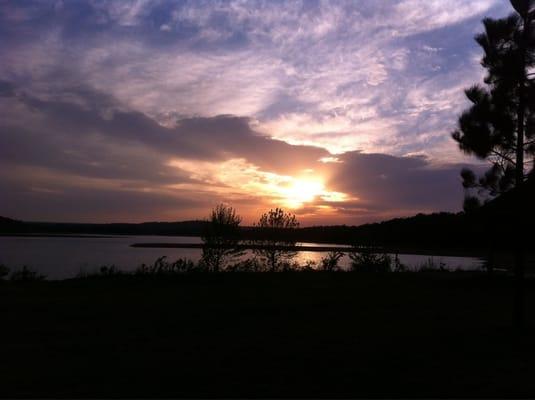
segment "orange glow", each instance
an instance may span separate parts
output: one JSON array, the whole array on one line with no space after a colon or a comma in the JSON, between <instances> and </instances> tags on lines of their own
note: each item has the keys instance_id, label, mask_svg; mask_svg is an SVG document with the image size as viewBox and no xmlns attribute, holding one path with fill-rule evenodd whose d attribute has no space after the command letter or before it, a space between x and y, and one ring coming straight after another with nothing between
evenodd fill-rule
<instances>
[{"instance_id":1,"label":"orange glow","mask_svg":"<svg viewBox=\"0 0 535 400\"><path fill-rule=\"evenodd\" d=\"M279 188L280 194L282 201L287 207L294 208L299 208L305 203L313 202L318 196L325 192L325 188L323 182L316 180L304 180L292 178L290 184L286 187Z\"/></svg>"},{"instance_id":2,"label":"orange glow","mask_svg":"<svg viewBox=\"0 0 535 400\"><path fill-rule=\"evenodd\" d=\"M318 176L310 177L314 172L308 170L296 177L287 175L283 175L261 170L255 165L250 163L243 159L232 159L218 163L174 159L168 164L188 173L190 177L198 183L171 185L173 189L195 189L213 192L217 194L224 194L229 201L233 197L240 198L244 196L262 198L269 203L293 209L298 209L306 205L316 206L320 210L319 206L324 203L339 202L347 200L347 194L328 190L322 177Z\"/></svg>"}]
</instances>

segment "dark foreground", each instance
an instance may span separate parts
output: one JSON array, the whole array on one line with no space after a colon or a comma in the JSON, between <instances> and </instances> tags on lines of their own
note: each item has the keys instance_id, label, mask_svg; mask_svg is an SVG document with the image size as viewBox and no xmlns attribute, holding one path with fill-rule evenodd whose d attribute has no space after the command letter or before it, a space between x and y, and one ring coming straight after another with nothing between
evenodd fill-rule
<instances>
[{"instance_id":1,"label":"dark foreground","mask_svg":"<svg viewBox=\"0 0 535 400\"><path fill-rule=\"evenodd\" d=\"M0 283L0 310L2 318L0 356L0 397L71 397L220 396L275 397L419 396L432 397L535 397L535 342L532 331L517 336L510 331L511 285L507 278L461 273L375 274L317 273L201 274L164 278L109 277L58 282ZM532 323L535 301L535 285L528 283L528 312Z\"/></svg>"}]
</instances>

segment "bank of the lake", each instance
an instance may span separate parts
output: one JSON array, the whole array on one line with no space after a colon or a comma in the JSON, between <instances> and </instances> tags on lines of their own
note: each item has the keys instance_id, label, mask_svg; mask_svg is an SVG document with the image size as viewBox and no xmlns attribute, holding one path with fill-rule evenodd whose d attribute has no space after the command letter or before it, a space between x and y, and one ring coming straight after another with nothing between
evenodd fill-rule
<instances>
[{"instance_id":1,"label":"bank of the lake","mask_svg":"<svg viewBox=\"0 0 535 400\"><path fill-rule=\"evenodd\" d=\"M505 276L489 277L482 273L408 273L394 274L314 273L194 274L163 278L130 276L29 283L0 282L2 323L0 354L1 397L152 397L157 396L304 397L401 397L535 397L535 346L532 330L522 335L514 335L511 330L512 283ZM529 280L527 295L528 320L534 324L535 298L534 282Z\"/></svg>"},{"instance_id":2,"label":"bank of the lake","mask_svg":"<svg viewBox=\"0 0 535 400\"><path fill-rule=\"evenodd\" d=\"M150 265L158 258L164 256L171 262L181 258L191 259L196 262L201 258L201 238L192 236L130 236L118 235L114 236L86 235L81 237L76 236L0 236L0 262L13 270L20 269L25 265L52 279L63 279L72 278L77 275L95 272L102 266L114 266L125 271L134 271L143 264ZM438 266L442 265L452 270L459 269L472 270L481 268L483 261L480 257L458 256L439 253L422 254L399 251L399 260L410 268L416 269L429 263ZM339 245L312 243L298 243L299 247L295 260L300 266L312 262L318 265L329 249L348 249ZM340 267L348 269L350 261L346 254L340 261ZM243 257L250 258L255 255L248 248ZM131 247L136 243L144 243L143 247ZM392 249L391 254L398 253L398 249Z\"/></svg>"}]
</instances>

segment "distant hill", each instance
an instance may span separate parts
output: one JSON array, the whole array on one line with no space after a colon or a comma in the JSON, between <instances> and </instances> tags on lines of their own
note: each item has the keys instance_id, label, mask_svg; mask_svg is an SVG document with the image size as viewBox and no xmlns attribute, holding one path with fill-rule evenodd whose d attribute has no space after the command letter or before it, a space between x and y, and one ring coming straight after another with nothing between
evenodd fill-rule
<instances>
[{"instance_id":1,"label":"distant hill","mask_svg":"<svg viewBox=\"0 0 535 400\"><path fill-rule=\"evenodd\" d=\"M110 235L180 235L193 236L200 235L203 231L207 223L203 221L159 222L133 223L116 223L100 224L78 223L60 223L38 222L28 222L18 221L8 218L0 217L0 233L5 234L87 234Z\"/></svg>"},{"instance_id":2,"label":"distant hill","mask_svg":"<svg viewBox=\"0 0 535 400\"><path fill-rule=\"evenodd\" d=\"M22 224L22 222L17 220L0 216L0 227L14 227L18 225Z\"/></svg>"}]
</instances>

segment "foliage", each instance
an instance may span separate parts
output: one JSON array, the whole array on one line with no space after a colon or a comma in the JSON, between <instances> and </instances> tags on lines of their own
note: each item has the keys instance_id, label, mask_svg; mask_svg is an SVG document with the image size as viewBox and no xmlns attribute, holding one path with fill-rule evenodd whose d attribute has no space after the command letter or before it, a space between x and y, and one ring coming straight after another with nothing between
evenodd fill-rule
<instances>
[{"instance_id":1,"label":"foliage","mask_svg":"<svg viewBox=\"0 0 535 400\"><path fill-rule=\"evenodd\" d=\"M297 264L299 263L288 263L284 266L282 270L285 271L299 271L303 272L312 271L318 271L318 265L315 261L311 260L306 260L304 264L302 265Z\"/></svg>"},{"instance_id":2,"label":"foliage","mask_svg":"<svg viewBox=\"0 0 535 400\"><path fill-rule=\"evenodd\" d=\"M330 251L326 256L321 259L320 264L320 269L324 271L330 271L330 272L338 270L338 262L344 255L345 254L339 251Z\"/></svg>"},{"instance_id":3,"label":"foliage","mask_svg":"<svg viewBox=\"0 0 535 400\"><path fill-rule=\"evenodd\" d=\"M165 275L183 273L193 272L197 271L201 268L191 260L183 258L178 259L172 263L166 261L167 257L165 256L160 257L151 265L142 264L135 272L138 275Z\"/></svg>"},{"instance_id":4,"label":"foliage","mask_svg":"<svg viewBox=\"0 0 535 400\"><path fill-rule=\"evenodd\" d=\"M153 264L143 264L134 271L124 271L113 265L103 265L91 273L81 272L75 277L79 279L108 278L125 277L137 277L141 278L151 276L167 277L181 275L203 273L215 273L214 269L207 268L201 261L197 263L189 259L180 258L172 262L167 261L167 256L158 257ZM232 264L228 264L225 268L217 272L231 273L312 272L330 272L345 273L343 269L338 268L338 262L343 252L331 252L318 263L309 259L302 264L289 260L284 259L279 262L275 270L268 264L255 257L242 260ZM393 258L386 254L372 252L369 248L355 248L347 254L351 260L351 270L358 272L382 273L389 272L407 272L411 271L408 267L401 263L397 255ZM13 281L23 282L44 280L46 277L24 266L21 270L14 272L9 279ZM448 272L446 265L441 262L437 263L431 256L427 261L412 270L416 272L426 272L435 271ZM2 267L9 271L7 267L0 265L0 271Z\"/></svg>"},{"instance_id":5,"label":"foliage","mask_svg":"<svg viewBox=\"0 0 535 400\"><path fill-rule=\"evenodd\" d=\"M287 233L299 227L299 223L294 214L289 213L280 208L276 208L269 211L261 216L256 227L270 231L269 238L256 240L254 244L261 247L254 249L254 253L268 266L269 270L273 272L283 268L286 264L290 263L297 253L292 248L297 243Z\"/></svg>"},{"instance_id":6,"label":"foliage","mask_svg":"<svg viewBox=\"0 0 535 400\"><path fill-rule=\"evenodd\" d=\"M400 261L399 258L398 254L395 254L395 256L392 264L392 268L393 272L406 272L409 270L407 266Z\"/></svg>"},{"instance_id":7,"label":"foliage","mask_svg":"<svg viewBox=\"0 0 535 400\"><path fill-rule=\"evenodd\" d=\"M347 254L351 260L351 267L352 271L363 272L391 272L392 261L390 256L386 254L373 253L369 248L356 248Z\"/></svg>"},{"instance_id":8,"label":"foliage","mask_svg":"<svg viewBox=\"0 0 535 400\"><path fill-rule=\"evenodd\" d=\"M10 281L21 282L41 281L46 279L46 276L38 273L38 272L31 269L25 265L19 270L14 271L10 277Z\"/></svg>"},{"instance_id":9,"label":"foliage","mask_svg":"<svg viewBox=\"0 0 535 400\"><path fill-rule=\"evenodd\" d=\"M113 276L122 274L122 272L119 268L114 265L111 265L109 266L104 265L100 267L99 272L100 270L100 275L105 276Z\"/></svg>"},{"instance_id":10,"label":"foliage","mask_svg":"<svg viewBox=\"0 0 535 400\"><path fill-rule=\"evenodd\" d=\"M227 272L262 272L266 270L263 264L259 262L256 258L249 258L244 260L243 260L236 263L228 266L225 270Z\"/></svg>"},{"instance_id":11,"label":"foliage","mask_svg":"<svg viewBox=\"0 0 535 400\"><path fill-rule=\"evenodd\" d=\"M417 267L417 271L420 272L431 272L438 271L445 272L449 271L446 267L445 263L444 263L440 261L438 263L433 259L435 258L429 257L424 263Z\"/></svg>"},{"instance_id":12,"label":"foliage","mask_svg":"<svg viewBox=\"0 0 535 400\"><path fill-rule=\"evenodd\" d=\"M10 269L6 266L2 264L0 264L0 280L4 280L9 275Z\"/></svg>"},{"instance_id":13,"label":"foliage","mask_svg":"<svg viewBox=\"0 0 535 400\"><path fill-rule=\"evenodd\" d=\"M241 218L236 212L234 208L222 204L218 204L211 212L208 224L202 237L203 243L202 258L201 260L203 265L210 270L217 272L225 268L228 263L236 262L239 257L243 255L243 251L239 246L239 226L241 222Z\"/></svg>"},{"instance_id":14,"label":"foliage","mask_svg":"<svg viewBox=\"0 0 535 400\"><path fill-rule=\"evenodd\" d=\"M522 183L526 177L526 159L532 162L535 151L535 83L531 80L529 71L535 66L535 37L533 29L533 2L529 0L517 0L512 2L516 12L503 19L483 19L484 32L476 35L475 40L485 52L480 64L488 71L484 80L485 86L475 85L465 90L465 94L472 105L459 116L457 129L451 134L463 152L488 160L492 166L480 178L470 169L462 169L461 174L466 192L465 210L469 211L477 207L481 202L469 199L480 197L484 200L492 198Z\"/></svg>"}]
</instances>

